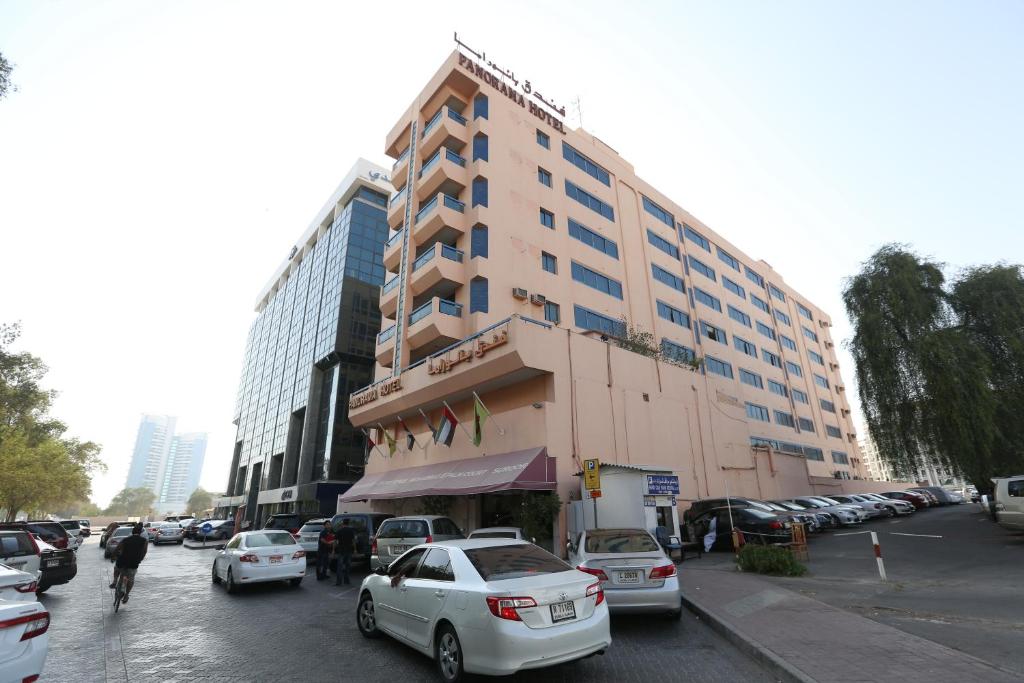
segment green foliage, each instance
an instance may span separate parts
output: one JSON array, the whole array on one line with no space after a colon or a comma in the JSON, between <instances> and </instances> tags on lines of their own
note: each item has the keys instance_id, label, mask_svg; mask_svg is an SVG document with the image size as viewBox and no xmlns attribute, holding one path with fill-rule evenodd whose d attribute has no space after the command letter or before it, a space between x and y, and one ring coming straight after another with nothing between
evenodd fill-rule
<instances>
[{"instance_id":1,"label":"green foliage","mask_svg":"<svg viewBox=\"0 0 1024 683\"><path fill-rule=\"evenodd\" d=\"M111 501L104 514L114 516L144 516L151 513L153 505L156 500L156 494L150 489L145 487L123 488Z\"/></svg>"},{"instance_id":2,"label":"green foliage","mask_svg":"<svg viewBox=\"0 0 1024 683\"><path fill-rule=\"evenodd\" d=\"M421 514L434 515L439 515L448 516L452 503L452 496L439 496L424 496L421 500Z\"/></svg>"},{"instance_id":3,"label":"green foliage","mask_svg":"<svg viewBox=\"0 0 1024 683\"><path fill-rule=\"evenodd\" d=\"M553 524L563 504L556 492L526 492L523 498L523 508L522 521L524 534L529 538L547 539L552 537Z\"/></svg>"},{"instance_id":4,"label":"green foliage","mask_svg":"<svg viewBox=\"0 0 1024 683\"><path fill-rule=\"evenodd\" d=\"M10 75L14 67L0 52L0 101L10 92L17 92L18 88L11 81Z\"/></svg>"},{"instance_id":5,"label":"green foliage","mask_svg":"<svg viewBox=\"0 0 1024 683\"><path fill-rule=\"evenodd\" d=\"M1019 407L1024 404L1024 279L1020 265L983 266L965 271L949 286L939 264L922 257L900 245L887 245L874 254L845 286L844 302L855 331L849 347L855 359L859 393L870 433L881 454L897 475L906 476L925 464L937 464L966 476L981 489L989 489L991 478L1024 469L1024 421L1019 419Z\"/></svg>"},{"instance_id":6,"label":"green foliage","mask_svg":"<svg viewBox=\"0 0 1024 683\"><path fill-rule=\"evenodd\" d=\"M664 354L653 333L644 330L629 323L623 316L620 320L623 332L622 336L613 339L614 343L620 348L652 358L659 361L696 371L701 367L704 359L696 358L689 360L680 359Z\"/></svg>"},{"instance_id":7,"label":"green foliage","mask_svg":"<svg viewBox=\"0 0 1024 683\"><path fill-rule=\"evenodd\" d=\"M806 567L796 560L788 548L776 545L763 545L747 543L741 549L738 555L738 562L740 570L764 574L783 576L800 576L806 573Z\"/></svg>"},{"instance_id":8,"label":"green foliage","mask_svg":"<svg viewBox=\"0 0 1024 683\"><path fill-rule=\"evenodd\" d=\"M213 499L215 494L207 491L199 486L190 496L186 505L186 512L195 513L203 511L211 508Z\"/></svg>"}]
</instances>

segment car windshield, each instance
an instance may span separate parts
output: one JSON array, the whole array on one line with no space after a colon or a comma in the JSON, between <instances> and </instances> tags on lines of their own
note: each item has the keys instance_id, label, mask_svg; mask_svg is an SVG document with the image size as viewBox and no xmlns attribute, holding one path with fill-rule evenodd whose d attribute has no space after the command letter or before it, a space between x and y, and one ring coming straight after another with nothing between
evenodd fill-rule
<instances>
[{"instance_id":1,"label":"car windshield","mask_svg":"<svg viewBox=\"0 0 1024 683\"><path fill-rule=\"evenodd\" d=\"M59 523L67 530L79 530L80 526L79 522L75 521L63 521Z\"/></svg>"},{"instance_id":2,"label":"car windshield","mask_svg":"<svg viewBox=\"0 0 1024 683\"><path fill-rule=\"evenodd\" d=\"M246 537L245 544L247 548L257 548L281 545L291 545L296 543L293 537L289 534L285 532L269 532L265 533L255 533Z\"/></svg>"},{"instance_id":3,"label":"car windshield","mask_svg":"<svg viewBox=\"0 0 1024 683\"><path fill-rule=\"evenodd\" d=\"M766 506L770 509L775 511L779 511L788 512L788 509L778 504L772 503L767 503Z\"/></svg>"},{"instance_id":4,"label":"car windshield","mask_svg":"<svg viewBox=\"0 0 1024 683\"><path fill-rule=\"evenodd\" d=\"M468 549L464 551L471 563L484 581L496 581L569 571L573 567L534 544L519 544Z\"/></svg>"},{"instance_id":5,"label":"car windshield","mask_svg":"<svg viewBox=\"0 0 1024 683\"><path fill-rule=\"evenodd\" d=\"M164 524L159 527L161 531L180 531L180 527L175 524Z\"/></svg>"},{"instance_id":6,"label":"car windshield","mask_svg":"<svg viewBox=\"0 0 1024 683\"><path fill-rule=\"evenodd\" d=\"M651 552L659 550L659 546L649 534L643 531L626 529L624 530L597 530L587 532L584 549L589 553L622 553Z\"/></svg>"},{"instance_id":7,"label":"car windshield","mask_svg":"<svg viewBox=\"0 0 1024 683\"><path fill-rule=\"evenodd\" d=\"M274 516L269 519L265 527L267 529L287 529L299 526L299 521L297 516L293 515L287 515L283 516Z\"/></svg>"},{"instance_id":8,"label":"car windshield","mask_svg":"<svg viewBox=\"0 0 1024 683\"><path fill-rule=\"evenodd\" d=\"M751 507L759 510L768 511L772 509L768 504L756 501L747 501L747 504Z\"/></svg>"},{"instance_id":9,"label":"car windshield","mask_svg":"<svg viewBox=\"0 0 1024 683\"><path fill-rule=\"evenodd\" d=\"M833 499L825 497L819 497L819 499L827 503L832 504L843 504L840 501Z\"/></svg>"},{"instance_id":10,"label":"car windshield","mask_svg":"<svg viewBox=\"0 0 1024 683\"><path fill-rule=\"evenodd\" d=\"M783 507L789 510L798 511L806 510L806 508L802 506L795 503L785 501L781 501L777 503Z\"/></svg>"},{"instance_id":11,"label":"car windshield","mask_svg":"<svg viewBox=\"0 0 1024 683\"><path fill-rule=\"evenodd\" d=\"M426 538L429 534L427 524L424 520L388 520L382 524L378 532L378 538L390 539L395 538Z\"/></svg>"},{"instance_id":12,"label":"car windshield","mask_svg":"<svg viewBox=\"0 0 1024 683\"><path fill-rule=\"evenodd\" d=\"M131 527L120 527L113 531L112 537L122 537L131 535L132 529Z\"/></svg>"},{"instance_id":13,"label":"car windshield","mask_svg":"<svg viewBox=\"0 0 1024 683\"><path fill-rule=\"evenodd\" d=\"M300 528L300 533L318 533L323 530L325 524L321 522L319 523L309 523Z\"/></svg>"},{"instance_id":14,"label":"car windshield","mask_svg":"<svg viewBox=\"0 0 1024 683\"><path fill-rule=\"evenodd\" d=\"M474 532L469 536L473 539L480 539L497 538L514 539L517 537L516 533L512 531L493 531L489 532Z\"/></svg>"}]
</instances>

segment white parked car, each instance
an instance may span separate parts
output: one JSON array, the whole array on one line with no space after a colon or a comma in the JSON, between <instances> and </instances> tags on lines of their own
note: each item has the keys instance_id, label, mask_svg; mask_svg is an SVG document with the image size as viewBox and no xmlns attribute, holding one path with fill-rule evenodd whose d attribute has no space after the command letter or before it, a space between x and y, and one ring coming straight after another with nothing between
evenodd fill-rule
<instances>
[{"instance_id":1,"label":"white parked car","mask_svg":"<svg viewBox=\"0 0 1024 683\"><path fill-rule=\"evenodd\" d=\"M876 493L866 493L864 494L857 494L853 496L863 498L880 503L886 506L898 516L914 514L915 508L911 503L901 500L887 498Z\"/></svg>"},{"instance_id":2,"label":"white parked car","mask_svg":"<svg viewBox=\"0 0 1024 683\"><path fill-rule=\"evenodd\" d=\"M38 578L40 574L40 555L39 542L34 540L28 532L12 530L0 530L0 563L21 571L26 572Z\"/></svg>"},{"instance_id":3,"label":"white parked car","mask_svg":"<svg viewBox=\"0 0 1024 683\"><path fill-rule=\"evenodd\" d=\"M599 581L531 543L496 539L456 540L417 545L388 566L381 566L363 580L357 605L357 625L363 635L372 639L385 633L436 660L441 679L448 683L460 681L466 673L502 675L564 663L602 652L611 644L609 612Z\"/></svg>"},{"instance_id":4,"label":"white parked car","mask_svg":"<svg viewBox=\"0 0 1024 683\"><path fill-rule=\"evenodd\" d=\"M493 539L500 538L518 540L532 540L525 536L522 529L514 527L487 527L473 530L467 538L474 539L488 538Z\"/></svg>"},{"instance_id":5,"label":"white parked car","mask_svg":"<svg viewBox=\"0 0 1024 683\"><path fill-rule=\"evenodd\" d=\"M651 534L644 529L595 529L581 532L569 546L569 561L580 570L592 575L600 580L612 612L642 612L667 614L672 618L679 619L682 613L682 600L676 567Z\"/></svg>"},{"instance_id":6,"label":"white parked car","mask_svg":"<svg viewBox=\"0 0 1024 683\"><path fill-rule=\"evenodd\" d=\"M223 582L228 593L233 593L242 585L263 582L288 580L293 587L298 587L306 573L305 551L288 531L264 530L237 533L215 557L212 570L212 581L217 584Z\"/></svg>"},{"instance_id":7,"label":"white parked car","mask_svg":"<svg viewBox=\"0 0 1024 683\"><path fill-rule=\"evenodd\" d=\"M85 539L79 520L63 520L58 522L67 532L70 537L69 547L77 551L81 546Z\"/></svg>"},{"instance_id":8,"label":"white parked car","mask_svg":"<svg viewBox=\"0 0 1024 683\"><path fill-rule=\"evenodd\" d=\"M0 564L0 600L12 602L33 602L37 600L36 591L38 586L37 575L16 569L4 564ZM4 652L0 650L0 658Z\"/></svg>"},{"instance_id":9,"label":"white parked car","mask_svg":"<svg viewBox=\"0 0 1024 683\"><path fill-rule=\"evenodd\" d=\"M40 602L16 602L0 599L0 681L35 681L42 672L48 649L50 614Z\"/></svg>"}]
</instances>

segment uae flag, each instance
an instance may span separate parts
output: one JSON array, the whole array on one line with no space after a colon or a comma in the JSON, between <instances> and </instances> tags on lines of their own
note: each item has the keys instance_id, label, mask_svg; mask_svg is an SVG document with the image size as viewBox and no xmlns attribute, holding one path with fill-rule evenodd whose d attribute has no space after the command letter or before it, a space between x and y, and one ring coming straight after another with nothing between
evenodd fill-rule
<instances>
[{"instance_id":1,"label":"uae flag","mask_svg":"<svg viewBox=\"0 0 1024 683\"><path fill-rule=\"evenodd\" d=\"M450 447L454 437L455 429L459 422L449 407L446 404L442 413L440 422L434 435L434 439L435 443L442 443L446 446Z\"/></svg>"},{"instance_id":2,"label":"uae flag","mask_svg":"<svg viewBox=\"0 0 1024 683\"><path fill-rule=\"evenodd\" d=\"M399 424L404 430L406 434L406 450L411 451L414 445L418 445L416 443L415 437L413 433L404 421L404 419L400 417L399 420Z\"/></svg>"},{"instance_id":3,"label":"uae flag","mask_svg":"<svg viewBox=\"0 0 1024 683\"><path fill-rule=\"evenodd\" d=\"M474 394L475 401L474 404L474 419L473 442L474 446L479 446L482 441L482 432L484 423L490 415L489 411L480 399Z\"/></svg>"}]
</instances>

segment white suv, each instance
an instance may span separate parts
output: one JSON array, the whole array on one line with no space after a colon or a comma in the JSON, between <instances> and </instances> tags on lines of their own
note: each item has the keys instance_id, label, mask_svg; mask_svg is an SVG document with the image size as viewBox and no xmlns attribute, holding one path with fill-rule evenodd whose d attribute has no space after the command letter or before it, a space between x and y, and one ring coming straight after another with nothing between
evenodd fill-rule
<instances>
[{"instance_id":1,"label":"white suv","mask_svg":"<svg viewBox=\"0 0 1024 683\"><path fill-rule=\"evenodd\" d=\"M370 566L371 571L381 566L387 566L414 546L430 542L464 539L463 531L448 517L432 515L393 517L381 523L372 542Z\"/></svg>"},{"instance_id":2,"label":"white suv","mask_svg":"<svg viewBox=\"0 0 1024 683\"><path fill-rule=\"evenodd\" d=\"M28 532L11 530L0 530L0 562L14 569L28 573L38 578L40 574L40 550Z\"/></svg>"},{"instance_id":3,"label":"white suv","mask_svg":"<svg viewBox=\"0 0 1024 683\"><path fill-rule=\"evenodd\" d=\"M995 513L998 524L1009 530L1024 531L1024 475L1018 475L1013 477L994 479L995 487L994 495L995 501Z\"/></svg>"}]
</instances>

